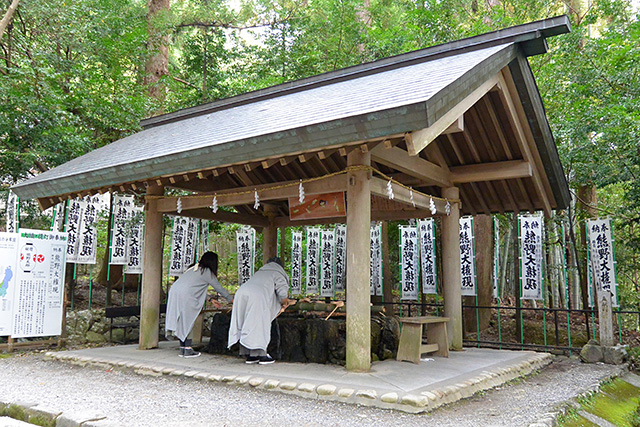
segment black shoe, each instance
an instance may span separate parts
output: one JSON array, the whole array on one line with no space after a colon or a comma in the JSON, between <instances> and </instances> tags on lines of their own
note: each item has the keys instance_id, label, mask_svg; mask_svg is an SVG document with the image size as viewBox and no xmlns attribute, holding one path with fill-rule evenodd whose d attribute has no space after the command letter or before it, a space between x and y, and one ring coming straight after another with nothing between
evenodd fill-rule
<instances>
[{"instance_id":1,"label":"black shoe","mask_svg":"<svg viewBox=\"0 0 640 427\"><path fill-rule=\"evenodd\" d=\"M180 350L179 357L184 357L184 353L185 349L184 347L180 347Z\"/></svg>"},{"instance_id":2,"label":"black shoe","mask_svg":"<svg viewBox=\"0 0 640 427\"><path fill-rule=\"evenodd\" d=\"M260 365L271 364L275 362L275 361L271 356L267 354L266 356L260 356L259 358L259 362L258 362Z\"/></svg>"},{"instance_id":3,"label":"black shoe","mask_svg":"<svg viewBox=\"0 0 640 427\"><path fill-rule=\"evenodd\" d=\"M254 364L259 362L260 361L260 357L258 356L248 356L245 363L248 364Z\"/></svg>"},{"instance_id":4,"label":"black shoe","mask_svg":"<svg viewBox=\"0 0 640 427\"><path fill-rule=\"evenodd\" d=\"M202 354L199 352L194 351L191 347L185 347L183 357L188 358L193 358L198 357Z\"/></svg>"}]
</instances>

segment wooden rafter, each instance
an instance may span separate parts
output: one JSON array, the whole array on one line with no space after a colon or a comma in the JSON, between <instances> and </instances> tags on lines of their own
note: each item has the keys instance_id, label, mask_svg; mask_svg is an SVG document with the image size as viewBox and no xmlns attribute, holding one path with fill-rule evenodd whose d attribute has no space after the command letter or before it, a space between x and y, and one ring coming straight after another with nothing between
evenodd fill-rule
<instances>
[{"instance_id":1,"label":"wooden rafter","mask_svg":"<svg viewBox=\"0 0 640 427\"><path fill-rule=\"evenodd\" d=\"M398 147L386 149L382 144L372 150L371 155L373 161L410 175L424 180L428 184L433 184L444 187L449 187L453 185L447 171L441 167L421 158L418 156L411 156L405 151Z\"/></svg>"},{"instance_id":2,"label":"wooden rafter","mask_svg":"<svg viewBox=\"0 0 640 427\"><path fill-rule=\"evenodd\" d=\"M410 138L407 139L407 150L411 156L416 156L436 138L446 130L490 90L498 84L498 77L494 76L486 81L460 102L447 111L443 116L434 123L428 127L411 133Z\"/></svg>"},{"instance_id":3,"label":"wooden rafter","mask_svg":"<svg viewBox=\"0 0 640 427\"><path fill-rule=\"evenodd\" d=\"M492 181L512 179L529 178L532 176L532 168L529 162L521 160L511 160L509 161L495 162L458 166L450 168L452 183L464 183L484 181Z\"/></svg>"}]
</instances>

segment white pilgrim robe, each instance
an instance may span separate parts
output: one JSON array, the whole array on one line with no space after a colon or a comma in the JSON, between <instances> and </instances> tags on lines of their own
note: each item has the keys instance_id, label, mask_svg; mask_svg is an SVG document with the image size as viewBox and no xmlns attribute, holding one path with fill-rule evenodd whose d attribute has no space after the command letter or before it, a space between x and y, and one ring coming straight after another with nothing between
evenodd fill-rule
<instances>
[{"instance_id":1,"label":"white pilgrim robe","mask_svg":"<svg viewBox=\"0 0 640 427\"><path fill-rule=\"evenodd\" d=\"M241 285L234 297L233 307L229 332L228 347L230 347L239 341L246 348L254 350L261 349L266 351L268 345L270 341L271 329L271 324L280 311L282 301L288 297L289 279L283 268L274 261L265 265L259 270L248 281Z\"/></svg>"},{"instance_id":2,"label":"white pilgrim robe","mask_svg":"<svg viewBox=\"0 0 640 427\"><path fill-rule=\"evenodd\" d=\"M208 268L198 269L198 263L183 273L179 279L174 282L169 291L166 313L165 327L166 333L173 330L176 337L183 341L186 339L194 325L196 319L203 307L205 302L209 285L210 285L229 302L232 298L228 291L220 284L217 278Z\"/></svg>"}]
</instances>

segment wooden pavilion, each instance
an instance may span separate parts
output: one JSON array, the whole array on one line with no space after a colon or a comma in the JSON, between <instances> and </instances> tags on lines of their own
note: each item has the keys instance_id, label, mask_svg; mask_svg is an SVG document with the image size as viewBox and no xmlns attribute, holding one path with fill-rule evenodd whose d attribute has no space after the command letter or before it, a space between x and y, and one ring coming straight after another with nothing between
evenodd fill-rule
<instances>
[{"instance_id":1,"label":"wooden pavilion","mask_svg":"<svg viewBox=\"0 0 640 427\"><path fill-rule=\"evenodd\" d=\"M371 221L431 217L431 199L442 219L442 249L445 316L450 317L449 336L451 349L462 349L462 316L458 225L460 215L541 210L547 213L568 206L569 192L543 105L526 57L546 53L546 38L570 31L568 17L560 16L424 49L170 113L142 121L144 130L87 154L15 186L13 190L23 199L37 199L43 209L73 197L112 191L146 191L146 218L140 349L157 348L162 267L161 241L163 213L251 225L263 230L264 259L276 254L277 227L314 223L347 222L347 369L360 372L370 369L370 306L369 233ZM346 217L294 222L289 217L288 197L297 197L301 179L307 195L335 192L346 192ZM186 190L192 195L181 197L182 211L177 213L177 197L164 196L167 187ZM219 206L234 206L237 214L210 209L214 194ZM388 199L387 186L390 181L395 197ZM253 209L255 193L259 194L260 208Z\"/></svg>"}]
</instances>

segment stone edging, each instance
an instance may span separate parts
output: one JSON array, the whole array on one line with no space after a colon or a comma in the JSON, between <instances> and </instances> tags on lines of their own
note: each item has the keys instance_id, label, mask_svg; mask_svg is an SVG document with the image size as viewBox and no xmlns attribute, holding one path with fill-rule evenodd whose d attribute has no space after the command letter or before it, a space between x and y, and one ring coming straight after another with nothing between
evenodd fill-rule
<instances>
[{"instance_id":1,"label":"stone edging","mask_svg":"<svg viewBox=\"0 0 640 427\"><path fill-rule=\"evenodd\" d=\"M621 365L618 371L611 374L599 381L600 382L589 387L590 388L569 400L557 405L554 410L543 415L536 422L529 424L529 427L557 427L557 422L559 417L566 414L571 409L579 409L581 405L578 401L599 392L601 387L604 383L621 376L629 372L629 364L627 363Z\"/></svg>"},{"instance_id":2,"label":"stone edging","mask_svg":"<svg viewBox=\"0 0 640 427\"><path fill-rule=\"evenodd\" d=\"M506 368L500 368L483 371L476 377L461 383L415 394L400 394L393 392L381 394L372 389L358 389L343 387L328 383L319 384L304 382L282 381L249 375L226 375L153 365L128 361L113 362L106 359L75 355L62 352L47 352L44 357L77 365L130 370L141 375L160 376L164 375L181 376L203 381L211 381L249 387L295 395L310 399L329 400L395 410L411 413L419 413L428 412L443 405L470 397L476 393L487 390L531 373L551 363L553 356L547 353L532 354L529 359ZM92 424L82 424L87 427Z\"/></svg>"}]
</instances>

